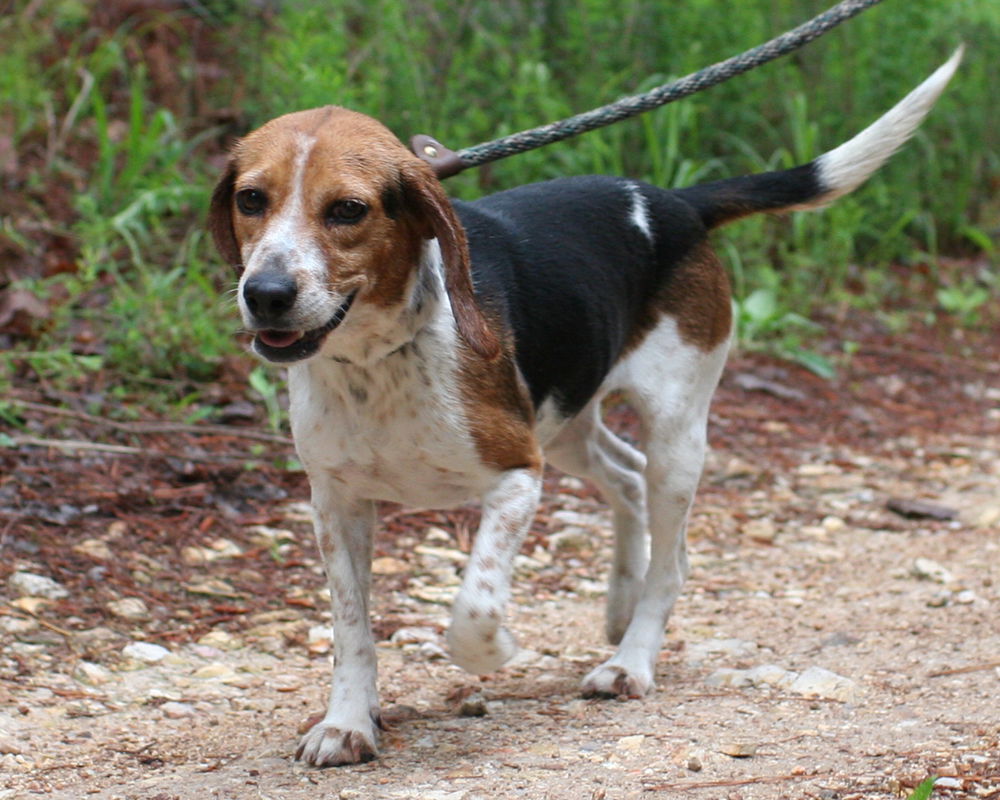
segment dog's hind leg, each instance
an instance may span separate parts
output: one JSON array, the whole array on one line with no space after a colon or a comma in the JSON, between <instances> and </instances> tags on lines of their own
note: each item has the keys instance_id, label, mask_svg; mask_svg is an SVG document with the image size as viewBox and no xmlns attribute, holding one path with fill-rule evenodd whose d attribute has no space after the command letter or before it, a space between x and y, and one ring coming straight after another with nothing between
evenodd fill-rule
<instances>
[{"instance_id":1,"label":"dog's hind leg","mask_svg":"<svg viewBox=\"0 0 1000 800\"><path fill-rule=\"evenodd\" d=\"M689 571L686 549L687 516L700 478L704 458L709 404L725 360L728 341L707 352L684 342L671 320L666 322L649 335L641 347L616 369L618 384L626 388L642 421L644 442L648 463L645 470L650 538L650 559L639 599L615 655L585 677L582 689L586 695L643 697L653 686L655 666L667 620Z\"/></svg>"},{"instance_id":2,"label":"dog's hind leg","mask_svg":"<svg viewBox=\"0 0 1000 800\"><path fill-rule=\"evenodd\" d=\"M612 509L615 536L613 562L610 574L606 618L606 635L612 645L620 642L630 621L642 590L649 557L644 470L646 465L646 457L606 427L601 417L601 401L597 397L564 428L545 449L548 460L558 469L589 481L597 487Z\"/></svg>"}]
</instances>

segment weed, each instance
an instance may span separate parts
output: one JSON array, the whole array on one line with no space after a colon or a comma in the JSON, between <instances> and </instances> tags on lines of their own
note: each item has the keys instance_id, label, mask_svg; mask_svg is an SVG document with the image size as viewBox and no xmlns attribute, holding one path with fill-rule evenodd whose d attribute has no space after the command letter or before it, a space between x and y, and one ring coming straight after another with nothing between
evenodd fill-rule
<instances>
[{"instance_id":1,"label":"weed","mask_svg":"<svg viewBox=\"0 0 1000 800\"><path fill-rule=\"evenodd\" d=\"M287 415L280 402L279 398L280 380L274 380L273 373L258 365L249 375L249 385L263 400L267 413L269 425L274 432L282 432Z\"/></svg>"},{"instance_id":2,"label":"weed","mask_svg":"<svg viewBox=\"0 0 1000 800\"><path fill-rule=\"evenodd\" d=\"M928 800L931 796L933 792L936 780L936 777L930 777L917 786L913 792L907 797L907 800Z\"/></svg>"}]
</instances>

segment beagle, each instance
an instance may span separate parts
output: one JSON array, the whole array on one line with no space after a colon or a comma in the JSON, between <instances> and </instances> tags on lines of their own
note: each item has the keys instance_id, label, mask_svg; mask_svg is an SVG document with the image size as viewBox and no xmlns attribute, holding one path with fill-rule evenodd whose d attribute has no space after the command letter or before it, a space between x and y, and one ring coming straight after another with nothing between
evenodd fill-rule
<instances>
[{"instance_id":1,"label":"beagle","mask_svg":"<svg viewBox=\"0 0 1000 800\"><path fill-rule=\"evenodd\" d=\"M473 674L491 673L515 655L515 636L503 625L513 564L539 501L544 461L596 485L613 510L615 540L606 613L606 635L618 650L583 678L584 695L641 697L650 691L665 624L687 574L685 524L702 468L709 403L726 359L732 327L728 278L708 242L708 231L747 214L817 208L856 188L912 135L957 68L960 51L890 111L850 141L800 167L669 191L623 177L571 177L515 188L470 203L449 201L432 171L379 122L349 110L327 107L281 116L240 140L212 197L209 224L220 254L237 270L239 310L259 358L288 367L291 424L297 450L310 479L316 534L332 596L335 665L327 715L304 735L295 756L313 766L355 763L376 757L380 715L368 594L377 500L441 508L480 498L483 516L453 609L447 640L453 661ZM602 421L601 400L612 390L627 393L641 420L643 453L614 434Z\"/></svg>"}]
</instances>

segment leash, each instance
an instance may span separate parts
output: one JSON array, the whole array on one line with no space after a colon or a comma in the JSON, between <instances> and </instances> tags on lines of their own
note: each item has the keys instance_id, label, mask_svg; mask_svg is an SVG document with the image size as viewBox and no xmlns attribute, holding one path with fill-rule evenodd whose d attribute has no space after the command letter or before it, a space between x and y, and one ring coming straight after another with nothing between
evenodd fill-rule
<instances>
[{"instance_id":1,"label":"leash","mask_svg":"<svg viewBox=\"0 0 1000 800\"><path fill-rule=\"evenodd\" d=\"M572 137L629 118L711 87L789 53L818 38L833 28L882 0L844 0L803 24L743 53L641 94L627 97L593 110L457 151L450 150L432 137L420 133L411 139L410 146L414 153L431 165L440 180L465 170Z\"/></svg>"}]
</instances>

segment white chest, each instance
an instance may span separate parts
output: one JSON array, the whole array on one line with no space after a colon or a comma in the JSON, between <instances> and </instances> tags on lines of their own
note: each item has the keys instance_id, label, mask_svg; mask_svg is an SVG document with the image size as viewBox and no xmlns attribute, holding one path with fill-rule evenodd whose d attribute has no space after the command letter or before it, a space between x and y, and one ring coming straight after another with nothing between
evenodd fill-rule
<instances>
[{"instance_id":1,"label":"white chest","mask_svg":"<svg viewBox=\"0 0 1000 800\"><path fill-rule=\"evenodd\" d=\"M415 506L453 506L486 492L496 474L481 463L468 430L457 367L432 333L365 368L320 358L289 369L292 427L298 453L312 480L326 478L336 480L341 489L357 498L392 501Z\"/></svg>"}]
</instances>

